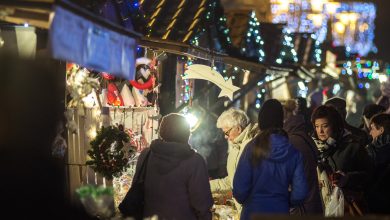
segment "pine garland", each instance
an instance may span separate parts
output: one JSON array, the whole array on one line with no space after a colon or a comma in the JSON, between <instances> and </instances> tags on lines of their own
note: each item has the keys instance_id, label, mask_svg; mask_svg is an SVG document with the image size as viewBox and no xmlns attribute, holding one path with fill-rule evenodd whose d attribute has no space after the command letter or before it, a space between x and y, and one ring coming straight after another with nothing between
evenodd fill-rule
<instances>
[{"instance_id":1,"label":"pine garland","mask_svg":"<svg viewBox=\"0 0 390 220\"><path fill-rule=\"evenodd\" d=\"M116 127L111 126L107 127L103 127L99 130L97 135L95 139L90 142L91 146L91 150L88 150L88 154L92 160L87 161L86 164L91 166L91 167L95 172L99 173L107 179L111 180L115 177L119 177L122 173L128 166L128 158L125 157L124 143L128 143L130 138L123 130L122 126Z\"/></svg>"}]
</instances>

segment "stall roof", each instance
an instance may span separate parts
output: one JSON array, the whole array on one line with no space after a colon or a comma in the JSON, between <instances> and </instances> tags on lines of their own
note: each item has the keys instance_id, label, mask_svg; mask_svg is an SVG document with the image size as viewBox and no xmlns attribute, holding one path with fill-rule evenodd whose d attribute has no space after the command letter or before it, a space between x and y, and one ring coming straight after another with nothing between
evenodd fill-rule
<instances>
[{"instance_id":1,"label":"stall roof","mask_svg":"<svg viewBox=\"0 0 390 220\"><path fill-rule=\"evenodd\" d=\"M87 16L100 24L108 26L113 30L119 32L124 33L137 38L141 37L138 43L142 46L175 54L189 56L201 59L219 61L243 68L255 72L261 72L270 66L263 63L255 62L249 60L234 53L221 42L220 28L212 22L205 20L206 16L210 11L210 4L217 2L215 10L219 13L223 13L223 9L219 1L203 0L141 0L140 3L145 14L146 22L149 32L143 37L135 32L121 27L91 13L87 13ZM50 16L53 8L54 0L28 0L20 1L6 0L0 2L0 15L4 15L0 19L14 23L22 24L26 22L34 26L45 28L49 28ZM277 41L277 34L283 25L267 24L261 24L261 31L265 32L262 36L265 41L265 51L268 56L276 51L275 43L267 43L267 41ZM232 41L232 46L237 47L239 41L242 41L242 36L247 31L246 28L234 28L240 23L247 23L249 18L246 10L245 16L239 16L239 13L228 13L228 23L235 15L241 19L235 19L236 23L230 27L230 34ZM190 42L201 31L206 42L202 45L196 46ZM81 13L85 16L84 10L76 7L71 7L72 11ZM63 4L67 1L56 1L55 4ZM291 64L285 68L291 68ZM221 50L217 50L219 46Z\"/></svg>"}]
</instances>

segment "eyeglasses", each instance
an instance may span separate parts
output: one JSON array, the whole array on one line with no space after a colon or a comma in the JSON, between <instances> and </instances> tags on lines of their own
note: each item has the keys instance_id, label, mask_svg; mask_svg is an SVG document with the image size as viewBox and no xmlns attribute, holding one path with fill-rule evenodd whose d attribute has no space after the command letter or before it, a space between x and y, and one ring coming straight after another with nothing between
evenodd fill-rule
<instances>
[{"instance_id":1,"label":"eyeglasses","mask_svg":"<svg viewBox=\"0 0 390 220\"><path fill-rule=\"evenodd\" d=\"M228 130L224 132L224 135L228 137L230 136L230 132L233 128L233 127Z\"/></svg>"}]
</instances>

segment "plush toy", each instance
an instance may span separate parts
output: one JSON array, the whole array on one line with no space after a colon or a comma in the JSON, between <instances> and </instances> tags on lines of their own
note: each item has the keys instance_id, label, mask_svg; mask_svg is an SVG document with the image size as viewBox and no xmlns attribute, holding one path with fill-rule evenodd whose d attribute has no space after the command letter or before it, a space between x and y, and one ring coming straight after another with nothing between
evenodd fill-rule
<instances>
[{"instance_id":1,"label":"plush toy","mask_svg":"<svg viewBox=\"0 0 390 220\"><path fill-rule=\"evenodd\" d=\"M150 60L146 58L139 58L136 62L137 66L136 67L136 73L135 80L130 80L130 83L133 87L133 96L137 96L141 93L147 100L147 105L143 104L143 97L138 97L140 106L153 105L157 97L156 85L157 80L156 73L156 67L157 65L155 60ZM134 95L135 92L137 95Z\"/></svg>"}]
</instances>

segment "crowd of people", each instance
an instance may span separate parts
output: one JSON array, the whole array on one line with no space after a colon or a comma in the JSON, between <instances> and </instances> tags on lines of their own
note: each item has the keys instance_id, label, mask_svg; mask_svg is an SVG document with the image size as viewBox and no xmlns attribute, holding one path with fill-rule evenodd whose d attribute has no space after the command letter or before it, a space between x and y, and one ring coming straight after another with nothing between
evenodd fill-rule
<instances>
[{"instance_id":1,"label":"crowd of people","mask_svg":"<svg viewBox=\"0 0 390 220\"><path fill-rule=\"evenodd\" d=\"M310 112L301 98L281 102L275 99L266 100L259 111L257 123L251 123L246 113L240 109L232 108L225 111L219 116L216 125L224 135L229 144L227 159L227 176L219 179L209 179L205 162L189 144L190 128L178 126L185 123L184 115L170 114L163 118L159 132L160 138L152 142L150 149L146 149L141 156L151 151L148 167L149 172L146 176L145 195L145 216L155 214L165 219L211 219L211 210L213 205L212 192L232 192L234 202L233 206L240 213L241 219L249 219L255 214L318 215L323 217L333 191L337 187L342 190L344 197L344 215L355 216L373 214L390 214L390 190L387 186L390 182L390 115L385 112L385 107L375 104L367 105L363 112L361 128L353 127L346 122L346 102L342 98L334 97ZM136 167L142 166L142 158Z\"/></svg>"}]
</instances>

